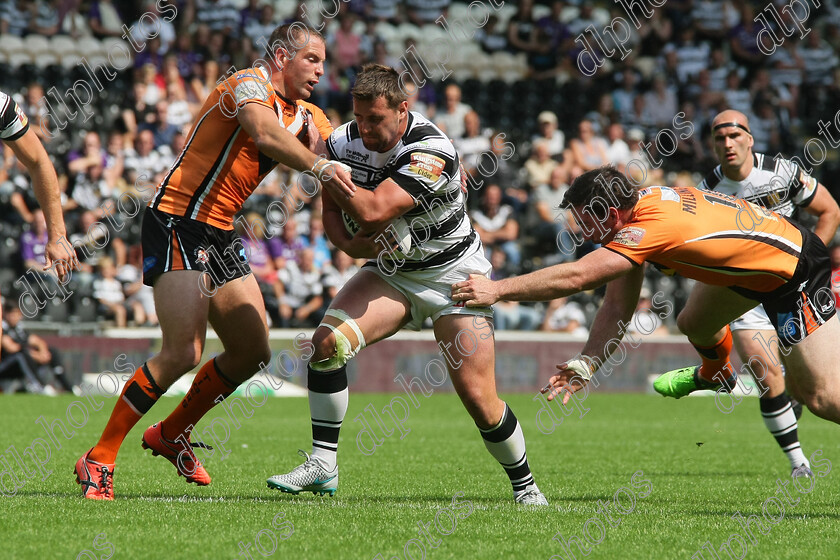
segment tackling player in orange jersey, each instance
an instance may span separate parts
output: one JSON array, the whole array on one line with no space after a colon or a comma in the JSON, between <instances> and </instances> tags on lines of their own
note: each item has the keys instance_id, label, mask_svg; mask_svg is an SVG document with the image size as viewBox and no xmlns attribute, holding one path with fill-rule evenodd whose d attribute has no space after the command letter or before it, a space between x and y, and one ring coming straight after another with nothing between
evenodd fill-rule
<instances>
[{"instance_id":1,"label":"tackling player in orange jersey","mask_svg":"<svg viewBox=\"0 0 840 560\"><path fill-rule=\"evenodd\" d=\"M142 235L145 283L152 286L163 337L161 351L137 369L126 384L98 443L78 460L75 470L85 498L112 500L115 457L126 435L174 381L200 363L208 321L213 326L225 350L202 366L184 399L166 419L149 427L143 435L142 446L170 460L187 481L206 486L211 479L192 451L189 433L206 412L271 360L265 310L258 284L251 273L242 244L232 227L234 215L268 172L279 162L300 171L310 170L320 179L349 198L356 189L347 173L312 151L321 152L332 128L321 110L305 101L324 73L325 45L322 35L295 22L275 29L270 39L272 54L267 67L258 66L240 71L218 85L205 102L189 134L183 150L163 180L144 214Z\"/></svg>"},{"instance_id":2,"label":"tackling player in orange jersey","mask_svg":"<svg viewBox=\"0 0 840 560\"><path fill-rule=\"evenodd\" d=\"M840 208L827 189L793 161L777 156L773 158L753 151L754 141L747 116L735 110L725 110L713 118L711 126L715 152L721 164L710 172L698 187L748 200L793 220L804 211L818 218L813 231L824 243L829 244L840 224ZM797 419L803 407L791 399L785 390L785 380L777 352L766 352L766 340L773 337L773 326L761 304L730 323L734 348L759 387L759 406L764 423L788 459L794 476L812 476L809 462L799 443Z\"/></svg>"},{"instance_id":3,"label":"tackling player in orange jersey","mask_svg":"<svg viewBox=\"0 0 840 560\"><path fill-rule=\"evenodd\" d=\"M678 398L699 388L732 388L734 374L727 370L732 342L727 324L760 301L773 323L786 369L788 389L816 415L840 424L840 389L836 380L840 358L840 329L831 292L828 249L816 235L772 212L745 200L691 188L651 187L637 192L623 175L611 167L602 167L577 177L563 199L575 213L586 238L604 245L576 262L554 266L511 279L493 282L479 276L452 285L452 298L472 306L488 306L499 300L550 300L607 284L606 294L581 355L560 365L544 391L550 393L549 400L565 390L564 403L585 384L616 347L608 341L621 338L638 300L646 261L667 273L676 273L698 280L676 324L702 356L702 366L682 369L676 379L657 379L657 390ZM672 391L661 385L673 382Z\"/></svg>"}]
</instances>

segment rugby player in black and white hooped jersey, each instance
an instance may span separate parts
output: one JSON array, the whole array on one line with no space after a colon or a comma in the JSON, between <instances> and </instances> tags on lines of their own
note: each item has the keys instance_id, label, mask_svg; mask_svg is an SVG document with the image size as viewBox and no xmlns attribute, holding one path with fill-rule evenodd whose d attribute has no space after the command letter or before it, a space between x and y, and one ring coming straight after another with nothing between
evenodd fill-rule
<instances>
[{"instance_id":1,"label":"rugby player in black and white hooped jersey","mask_svg":"<svg viewBox=\"0 0 840 560\"><path fill-rule=\"evenodd\" d=\"M720 163L697 187L712 190L747 200L793 219L801 208L818 217L814 233L828 246L840 223L840 208L825 187L807 174L793 161L753 152L753 139L747 117L739 111L727 110L718 114L711 123L715 151ZM730 324L734 345L743 363L749 364L751 373L758 384L761 395L759 402L764 423L790 461L793 476L812 476L809 463L801 448L798 436L797 412L801 414L801 407L792 402L785 390L785 379L775 344L771 349L768 342L775 337L774 328L763 307L759 305ZM745 217L743 227L751 227L750 220ZM789 387L792 393L796 396L796 387Z\"/></svg>"},{"instance_id":2,"label":"rugby player in black and white hooped jersey","mask_svg":"<svg viewBox=\"0 0 840 560\"><path fill-rule=\"evenodd\" d=\"M478 427L488 451L503 467L512 483L515 502L528 505L548 505L530 473L522 429L511 409L497 395L494 376L495 362L491 307L470 308L450 298L451 284L475 274L489 276L492 267L483 254L482 245L467 216L458 154L444 133L419 113L407 111L406 95L400 88L398 73L390 67L372 64L364 66L352 91L355 120L337 128L327 142L330 159L351 166L353 181L359 188L352 200L326 185L323 220L327 236L340 249L355 258L371 259L337 294L313 336L314 352L307 368L313 440L313 454L302 453L306 461L288 473L268 478L268 486L296 494L302 491L334 494L338 481L337 452L339 431L347 410L348 400L346 365L361 349L406 328L418 330L427 318L432 320L435 337L446 360L449 376L461 400ZM383 242L389 224L400 216L412 228L413 248L406 256ZM346 212L362 229L351 237L345 227L342 212ZM428 396L432 389L420 378L411 381L411 390L418 389Z\"/></svg>"},{"instance_id":3,"label":"rugby player in black and white hooped jersey","mask_svg":"<svg viewBox=\"0 0 840 560\"><path fill-rule=\"evenodd\" d=\"M15 156L28 171L35 196L43 212L47 227L48 240L45 249L45 264L42 271L53 270L61 282L70 281L67 277L71 270L78 269L79 263L67 239L60 198L61 194L55 170L46 151L35 133L30 127L28 118L14 100L7 94L0 91L0 140L11 149Z\"/></svg>"}]
</instances>

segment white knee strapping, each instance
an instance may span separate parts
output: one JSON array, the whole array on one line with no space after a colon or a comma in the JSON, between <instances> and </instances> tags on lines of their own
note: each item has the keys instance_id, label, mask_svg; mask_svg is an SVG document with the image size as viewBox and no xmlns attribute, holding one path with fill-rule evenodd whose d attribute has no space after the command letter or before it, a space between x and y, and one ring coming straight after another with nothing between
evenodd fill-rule
<instances>
[{"instance_id":1,"label":"white knee strapping","mask_svg":"<svg viewBox=\"0 0 840 560\"><path fill-rule=\"evenodd\" d=\"M330 329L334 333L336 344L336 352L332 357L316 362L310 362L309 367L316 371L331 371L342 367L360 351L366 345L363 333L356 322L345 311L338 309L329 309L325 314L324 318L319 325ZM355 346L348 335L355 336L358 342Z\"/></svg>"}]
</instances>

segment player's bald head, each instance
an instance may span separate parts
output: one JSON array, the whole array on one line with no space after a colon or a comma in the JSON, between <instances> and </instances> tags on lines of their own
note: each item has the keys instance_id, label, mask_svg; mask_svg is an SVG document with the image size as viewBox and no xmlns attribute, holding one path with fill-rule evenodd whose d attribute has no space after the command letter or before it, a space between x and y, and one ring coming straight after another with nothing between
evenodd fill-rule
<instances>
[{"instance_id":1,"label":"player's bald head","mask_svg":"<svg viewBox=\"0 0 840 560\"><path fill-rule=\"evenodd\" d=\"M719 113L712 121L712 132L728 126L734 126L743 130L749 134L751 134L747 116L739 111L735 110L726 110Z\"/></svg>"}]
</instances>

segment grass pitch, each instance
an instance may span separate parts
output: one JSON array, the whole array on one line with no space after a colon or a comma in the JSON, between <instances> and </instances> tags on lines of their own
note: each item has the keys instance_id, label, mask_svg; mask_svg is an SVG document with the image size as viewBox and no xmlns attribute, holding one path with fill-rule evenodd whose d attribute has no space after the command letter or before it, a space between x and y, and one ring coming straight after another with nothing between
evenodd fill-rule
<instances>
[{"instance_id":1,"label":"grass pitch","mask_svg":"<svg viewBox=\"0 0 840 560\"><path fill-rule=\"evenodd\" d=\"M530 394L506 396L525 432L532 470L551 507L529 510L514 506L507 477L485 449L476 428L454 395L433 395L411 411L402 440L396 430L368 457L355 446L361 424L354 420L369 403L381 410L392 396L353 393L339 448L340 486L335 498L284 494L267 488L264 479L298 465L297 448L310 449L308 404L304 398L271 399L232 432L225 461L216 454L205 463L214 483L202 488L186 484L167 461L139 448L143 429L168 414L178 401L169 397L160 401L129 435L121 451L115 477L116 502L102 503L82 500L71 471L77 458L95 442L112 408L109 400L67 441L57 430L60 451L52 444L46 480L35 474L12 496L0 496L0 558L78 558L199 559L238 558L341 559L345 558L512 559L690 559L708 541L720 558L803 559L836 558L840 545L840 450L837 427L806 412L799 425L806 456L822 449L822 474L808 494L791 485L778 490L777 481L790 482L788 463L762 424L756 399L746 399L729 415L722 414L707 397L672 401L657 396L594 394L585 403L591 410L582 418L571 415L549 436L539 432L534 421L538 406ZM22 477L9 446L21 453L38 437L47 438L36 418L63 419L73 397L1 397L0 425L4 426L0 470L8 467ZM732 516L738 512L751 520L750 536ZM600 503L608 503L610 517L596 513ZM13 482L5 470L0 481L9 489ZM205 425L224 411L214 409ZM586 548L588 555L575 545L574 535ZM744 551L734 533L744 537ZM418 536L423 524L428 537Z\"/></svg>"}]
</instances>

